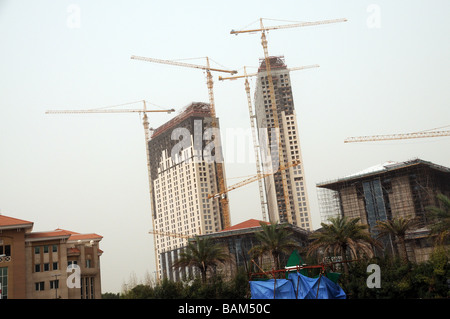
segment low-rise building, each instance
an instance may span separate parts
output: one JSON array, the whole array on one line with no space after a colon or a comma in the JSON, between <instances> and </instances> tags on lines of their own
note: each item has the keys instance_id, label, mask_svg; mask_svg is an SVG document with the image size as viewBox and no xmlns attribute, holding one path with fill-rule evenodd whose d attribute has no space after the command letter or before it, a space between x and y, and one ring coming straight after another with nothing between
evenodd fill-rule
<instances>
[{"instance_id":1,"label":"low-rise building","mask_svg":"<svg viewBox=\"0 0 450 319\"><path fill-rule=\"evenodd\" d=\"M1 299L49 299L53 298L74 299L101 299L100 260L102 253L99 246L102 236L95 234L83 234L61 229L45 232L32 232L33 222L23 220L7 216L0 215L0 279Z\"/></svg>"},{"instance_id":2,"label":"low-rise building","mask_svg":"<svg viewBox=\"0 0 450 319\"><path fill-rule=\"evenodd\" d=\"M199 239L209 239L215 243L222 245L226 253L230 256L230 260L225 263L217 265L216 269L211 269L214 273L219 273L230 279L236 273L240 267L248 272L259 272L262 268L268 270L272 269L272 259L270 255L252 262L252 257L249 252L253 247L260 244L259 240L255 237L255 233L261 232L262 228L261 223L268 224L267 222L254 219L250 219L229 227L217 232L198 236ZM189 268L173 268L172 266L184 248L184 247L174 250L165 253L162 259L164 263L164 275L171 280L179 281L187 278L191 278L195 275L195 269ZM308 243L308 238L310 231L303 229L291 224L283 224L282 226L292 234L290 238L298 243L299 247L307 248ZM285 265L290 254L281 256L281 265ZM195 242L196 238L192 237L188 242Z\"/></svg>"}]
</instances>

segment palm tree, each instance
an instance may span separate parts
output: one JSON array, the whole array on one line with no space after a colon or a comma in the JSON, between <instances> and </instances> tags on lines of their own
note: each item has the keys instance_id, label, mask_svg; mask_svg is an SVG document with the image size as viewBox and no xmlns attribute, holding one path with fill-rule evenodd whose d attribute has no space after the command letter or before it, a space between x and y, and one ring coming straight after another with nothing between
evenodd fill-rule
<instances>
[{"instance_id":1,"label":"palm tree","mask_svg":"<svg viewBox=\"0 0 450 319\"><path fill-rule=\"evenodd\" d=\"M174 263L172 267L177 268L192 266L198 268L201 273L203 283L206 283L206 275L209 268L215 266L219 263L223 263L229 260L229 256L220 244L214 243L211 239L207 238L200 239L196 236L194 241L189 243L183 252L181 252L179 258Z\"/></svg>"},{"instance_id":2,"label":"palm tree","mask_svg":"<svg viewBox=\"0 0 450 319\"><path fill-rule=\"evenodd\" d=\"M417 220L410 218L406 218L400 217L389 220L381 221L377 221L377 229L379 232L378 237L382 237L384 236L391 235L395 237L398 251L401 259L406 263L408 259L405 240L406 232L417 225Z\"/></svg>"},{"instance_id":3,"label":"palm tree","mask_svg":"<svg viewBox=\"0 0 450 319\"><path fill-rule=\"evenodd\" d=\"M283 226L276 223L272 223L268 224L264 223L260 223L263 231L255 233L255 237L261 243L255 246L250 249L249 253L255 256L261 256L266 253L270 253L272 255L273 267L278 270L280 267L280 262L279 258L282 253L288 253L294 248L298 248L300 245L291 238L292 232L286 230Z\"/></svg>"},{"instance_id":4,"label":"palm tree","mask_svg":"<svg viewBox=\"0 0 450 319\"><path fill-rule=\"evenodd\" d=\"M450 198L442 194L438 194L436 197L441 204L440 206L430 206L426 208L428 215L433 221L430 228L431 234L438 235L438 243L442 244L446 238L448 238L450 234Z\"/></svg>"},{"instance_id":5,"label":"palm tree","mask_svg":"<svg viewBox=\"0 0 450 319\"><path fill-rule=\"evenodd\" d=\"M309 236L313 240L310 244L307 253L307 255L322 249L325 256L341 256L344 261L347 257L350 252L350 258L357 258L361 253L371 257L373 256L373 250L372 246L380 247L380 243L377 240L373 239L367 230L368 226L359 223L359 218L347 219L349 218L340 216L329 218L329 224L321 223L322 228ZM343 263L345 273L348 273L348 268L346 262Z\"/></svg>"}]
</instances>

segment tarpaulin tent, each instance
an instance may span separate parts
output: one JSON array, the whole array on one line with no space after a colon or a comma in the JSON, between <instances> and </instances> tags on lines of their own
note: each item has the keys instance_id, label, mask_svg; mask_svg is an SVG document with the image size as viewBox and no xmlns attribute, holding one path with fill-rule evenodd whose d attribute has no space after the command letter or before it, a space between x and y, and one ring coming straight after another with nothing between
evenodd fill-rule
<instances>
[{"instance_id":1,"label":"tarpaulin tent","mask_svg":"<svg viewBox=\"0 0 450 319\"><path fill-rule=\"evenodd\" d=\"M285 279L268 279L270 280L258 281L250 281L250 287L252 299L295 299L296 295L293 289L292 281Z\"/></svg>"},{"instance_id":2,"label":"tarpaulin tent","mask_svg":"<svg viewBox=\"0 0 450 319\"><path fill-rule=\"evenodd\" d=\"M315 278L311 278L303 275L297 272L298 273L289 273L288 278L291 282L296 295L297 299L345 299L346 295L340 286L322 274Z\"/></svg>"},{"instance_id":3,"label":"tarpaulin tent","mask_svg":"<svg viewBox=\"0 0 450 319\"><path fill-rule=\"evenodd\" d=\"M259 281L258 280L250 281L250 291L253 299L345 299L346 295L340 286L323 275L316 278L312 278L304 276L297 272L288 274L288 279L271 279Z\"/></svg>"},{"instance_id":4,"label":"tarpaulin tent","mask_svg":"<svg viewBox=\"0 0 450 319\"><path fill-rule=\"evenodd\" d=\"M346 295L340 286L322 274L316 278L311 278L297 272L288 274L288 279L273 279L261 281L250 281L251 299L345 299Z\"/></svg>"},{"instance_id":5,"label":"tarpaulin tent","mask_svg":"<svg viewBox=\"0 0 450 319\"><path fill-rule=\"evenodd\" d=\"M250 275L250 287L252 299L346 299L346 294L337 283L341 274L336 272L326 272L324 269L332 264L305 265L298 251L294 250L291 254L287 262L285 269L275 270L259 273L255 273ZM267 279L267 275L271 275L274 279L253 280L251 279L260 276ZM314 277L308 277L308 270L317 273L319 270L319 275ZM280 277L285 277L285 279L276 279L278 273Z\"/></svg>"}]
</instances>

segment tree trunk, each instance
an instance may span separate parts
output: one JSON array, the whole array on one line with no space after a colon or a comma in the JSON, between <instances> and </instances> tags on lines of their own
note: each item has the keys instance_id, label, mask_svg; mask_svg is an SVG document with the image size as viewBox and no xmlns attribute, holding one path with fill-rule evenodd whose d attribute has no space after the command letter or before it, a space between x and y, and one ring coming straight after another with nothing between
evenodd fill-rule
<instances>
[{"instance_id":1,"label":"tree trunk","mask_svg":"<svg viewBox=\"0 0 450 319\"><path fill-rule=\"evenodd\" d=\"M342 258L344 262L347 258L347 249L346 245L342 245L341 248L342 254ZM345 262L342 263L344 270L344 272L347 276L349 272L348 268L348 264Z\"/></svg>"},{"instance_id":2,"label":"tree trunk","mask_svg":"<svg viewBox=\"0 0 450 319\"><path fill-rule=\"evenodd\" d=\"M406 246L405 240L404 236L399 236L401 237L397 237L398 248L400 257L401 258L403 262L407 263L408 262L408 258Z\"/></svg>"},{"instance_id":3,"label":"tree trunk","mask_svg":"<svg viewBox=\"0 0 450 319\"><path fill-rule=\"evenodd\" d=\"M202 282L205 283L206 283L207 267L203 262L202 264L201 272L202 278Z\"/></svg>"},{"instance_id":4,"label":"tree trunk","mask_svg":"<svg viewBox=\"0 0 450 319\"><path fill-rule=\"evenodd\" d=\"M273 262L275 269L275 270L279 270L279 257L277 253L272 253L273 258Z\"/></svg>"}]
</instances>

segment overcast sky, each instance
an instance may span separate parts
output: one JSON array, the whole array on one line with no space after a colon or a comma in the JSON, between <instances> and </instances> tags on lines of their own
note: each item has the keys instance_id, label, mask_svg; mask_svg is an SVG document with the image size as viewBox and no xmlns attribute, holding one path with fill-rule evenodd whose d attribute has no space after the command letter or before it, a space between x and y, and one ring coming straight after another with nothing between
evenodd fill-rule
<instances>
[{"instance_id":1,"label":"overcast sky","mask_svg":"<svg viewBox=\"0 0 450 319\"><path fill-rule=\"evenodd\" d=\"M321 227L315 184L348 175L386 161L402 161L418 157L450 168L449 137L370 143L343 144L344 139L351 136L414 132L450 125L450 40L450 1L363 1L359 0L271 1L105 1L40 1L0 0L0 209L2 214L35 222L34 231L52 230L58 227L83 233L93 232L102 235L102 292L118 292L133 273L140 281L147 272L153 276L155 271L151 224L143 125L139 114L46 115L45 110L97 108L146 99L153 109L181 108L194 101L209 102L205 74L201 70L130 60L131 54L164 59L210 57L215 67L242 70L243 65L256 67L263 53L259 34L230 35L231 30L257 26L259 17L291 21L314 21L347 17L346 23L271 31L268 35L269 55L284 55L288 67L319 64L320 68L291 72L291 79L314 227ZM243 80L219 82L219 73L214 73L216 109L222 130L222 136L250 128ZM262 219L256 182L230 192L231 222L235 224L251 218ZM250 155L242 160L228 158L225 168L229 186L240 180L232 178L256 174L256 169ZM150 126L157 127L175 115L150 114ZM266 21L266 26L289 23L283 21ZM231 152L234 145L230 137L225 143ZM204 64L204 58L186 62Z\"/></svg>"}]
</instances>

